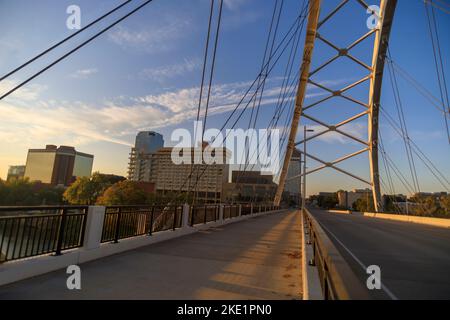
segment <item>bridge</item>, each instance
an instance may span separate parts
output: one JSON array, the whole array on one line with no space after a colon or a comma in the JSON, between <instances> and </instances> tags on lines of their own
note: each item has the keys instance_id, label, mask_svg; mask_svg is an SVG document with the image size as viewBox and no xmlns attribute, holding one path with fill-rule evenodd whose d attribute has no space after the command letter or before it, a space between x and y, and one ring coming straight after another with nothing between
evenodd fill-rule
<instances>
[{"instance_id":1,"label":"bridge","mask_svg":"<svg viewBox=\"0 0 450 320\"><path fill-rule=\"evenodd\" d=\"M450 232L448 220L431 217L435 205L417 200L423 216L416 218L404 214L397 205L388 213L384 199L393 199L400 189L411 194L420 194L422 182L416 165L420 163L424 169L423 177L434 179L432 183L450 192L450 180L409 135L398 77L402 77L442 115L450 143L449 122L450 109L441 47L433 2L425 1L425 6L440 97L436 96L400 66L391 49L395 17L400 6L396 0L380 0L376 9L361 0L344 0L331 7L329 2L317 0L304 1L283 35L278 28L284 2L276 0L261 69L239 102L233 106L220 131L234 127L243 120L248 120L248 130L258 126L274 130L285 120L280 138L282 165L276 175L278 184L271 203L219 203L211 204L170 202L165 205L108 206L4 207L0 219L0 299L96 299L357 299L448 299L450 295ZM341 174L340 181L370 188L367 206L371 212L328 211L308 206L306 177L314 177L326 186L333 174ZM204 108L204 123L207 119L224 1L218 1L217 33L211 32L217 2L212 1L197 116L197 121ZM269 124L258 119L267 78L283 59L286 63L282 85ZM334 19L351 5L375 18L374 26L352 29L346 23L334 24ZM151 2L145 2L42 70L1 96L0 101ZM400 169L391 153L382 138L383 124L390 127L404 145L406 159L404 168ZM282 201L286 182L291 180L301 182L301 210L291 208ZM180 187L179 193L194 194L207 166L192 166L189 176ZM70 265L81 266L82 290L68 290L66 268ZM349 142L338 148L328 147L320 153L308 144L319 141L328 134ZM302 171L295 175L288 176L294 150L302 146ZM383 100L382 92L386 82L385 68L393 91L392 101ZM260 157L261 149L252 155L249 149L241 172L253 170L252 156ZM357 122L366 129L367 135L358 135L346 129ZM316 60L318 53L332 51L332 56L324 61ZM341 63L338 80L329 68ZM308 87L320 90L320 94L308 96ZM206 76L207 62L212 63L208 85ZM330 108L327 112L317 112L318 107ZM304 40L303 53L298 49L300 41ZM19 70L41 56L37 56L16 70ZM299 126L303 126L303 136L299 137ZM330 78L323 75L328 69Z\"/></svg>"},{"instance_id":2,"label":"bridge","mask_svg":"<svg viewBox=\"0 0 450 320\"><path fill-rule=\"evenodd\" d=\"M267 207L249 207L204 206L190 209L142 207L120 207L120 211L112 211L106 208L75 209L47 207L46 212L63 209L60 214L36 214L36 208L31 208L35 214L0 218L2 248L6 248L0 268L0 299L271 299L319 299L326 298L351 299L446 299L450 296L449 257L450 229L422 224L366 217L361 214L338 213L314 209L302 211ZM68 290L66 267L73 264L81 267L81 290ZM368 278L367 267L377 265L381 271L381 289L370 291L366 284ZM314 254L309 253L312 245Z\"/></svg>"}]
</instances>

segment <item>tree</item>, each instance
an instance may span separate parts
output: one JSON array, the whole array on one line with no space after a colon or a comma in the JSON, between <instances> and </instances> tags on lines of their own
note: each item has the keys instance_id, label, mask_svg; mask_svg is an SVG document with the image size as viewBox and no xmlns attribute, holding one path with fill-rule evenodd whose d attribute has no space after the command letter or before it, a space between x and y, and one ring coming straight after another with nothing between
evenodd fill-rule
<instances>
[{"instance_id":1,"label":"tree","mask_svg":"<svg viewBox=\"0 0 450 320\"><path fill-rule=\"evenodd\" d=\"M360 212L371 212L375 211L373 197L371 194L370 196L364 197L359 199L354 202L353 207L354 210Z\"/></svg>"},{"instance_id":2,"label":"tree","mask_svg":"<svg viewBox=\"0 0 450 320\"><path fill-rule=\"evenodd\" d=\"M413 210L414 214L422 216L432 216L436 214L438 210L438 205L435 197L431 196L417 196L412 199L412 201L416 203L416 205Z\"/></svg>"},{"instance_id":3,"label":"tree","mask_svg":"<svg viewBox=\"0 0 450 320\"><path fill-rule=\"evenodd\" d=\"M95 203L97 198L95 190L93 185L88 177L80 177L68 188L67 188L63 195L65 200L67 200L70 204L79 205L89 205Z\"/></svg>"},{"instance_id":4,"label":"tree","mask_svg":"<svg viewBox=\"0 0 450 320\"><path fill-rule=\"evenodd\" d=\"M0 181L0 205L9 206L43 205L57 205L63 202L62 196L63 192L63 188L56 187L38 182L31 182L27 179L17 179L10 181Z\"/></svg>"},{"instance_id":5,"label":"tree","mask_svg":"<svg viewBox=\"0 0 450 320\"><path fill-rule=\"evenodd\" d=\"M339 203L337 193L333 193L333 195L329 196L327 196L319 195L317 199L318 205L320 207L324 209L331 209L335 208L338 204Z\"/></svg>"},{"instance_id":6,"label":"tree","mask_svg":"<svg viewBox=\"0 0 450 320\"><path fill-rule=\"evenodd\" d=\"M102 205L110 206L111 205L144 205L149 203L149 193L144 190L137 182L125 180L126 181L121 181L111 186L105 191L103 195L98 198L97 204Z\"/></svg>"},{"instance_id":7,"label":"tree","mask_svg":"<svg viewBox=\"0 0 450 320\"><path fill-rule=\"evenodd\" d=\"M440 198L440 206L443 212L443 215L448 216L450 216L450 195L445 195Z\"/></svg>"},{"instance_id":8,"label":"tree","mask_svg":"<svg viewBox=\"0 0 450 320\"><path fill-rule=\"evenodd\" d=\"M103 195L106 189L118 182L125 180L125 178L120 176L113 175L107 174L103 174L96 172L92 174L91 178L85 177L81 177L76 180L64 193L64 197L70 204L83 205L92 205L96 203L98 198Z\"/></svg>"}]
</instances>

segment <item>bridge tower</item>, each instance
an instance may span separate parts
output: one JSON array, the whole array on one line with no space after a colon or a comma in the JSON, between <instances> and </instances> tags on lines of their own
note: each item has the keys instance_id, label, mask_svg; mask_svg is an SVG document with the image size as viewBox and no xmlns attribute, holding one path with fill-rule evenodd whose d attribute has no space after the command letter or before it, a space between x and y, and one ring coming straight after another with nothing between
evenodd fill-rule
<instances>
[{"instance_id":1,"label":"bridge tower","mask_svg":"<svg viewBox=\"0 0 450 320\"><path fill-rule=\"evenodd\" d=\"M279 205L286 181L288 167L295 147L302 144L306 141L314 140L327 133L333 132L348 138L364 146L360 150L331 161L327 161L308 153L305 156L321 164L319 166L302 173L302 175L308 175L327 168L331 168L362 182L368 185L372 189L375 211L382 211L382 204L380 182L378 152L378 136L380 103L384 66L397 0L380 0L379 13L374 11L373 7L366 4L364 0L344 0L328 14L320 20L320 13L322 5L322 0L309 0L308 23L298 88L289 138L278 187L274 200L274 205ZM361 9L373 14L377 22L367 33L356 39L346 47L340 47L334 43L332 39L328 39L321 35L319 31L338 12L351 1L355 1L361 5ZM332 90L325 85L313 80L313 76L318 72L326 68L332 63L338 63L344 56L369 72L367 75L339 90ZM339 123L331 125L318 117L313 117L307 111L331 99L339 97L362 107L363 111L352 115ZM336 165L364 153L368 153L370 176L370 181ZM335 51L335 56L311 71L311 62L314 57L314 51L317 39ZM351 51L362 42L374 34L374 41L371 66L355 57ZM367 125L368 137L367 141L342 130L343 126L347 125L365 116L369 119ZM303 137L302 141L296 142L298 127L305 118L327 129L323 132L315 133L309 137ZM326 91L328 96L308 105L304 105L307 85L316 87ZM367 82L369 82L368 102L364 102L353 97L348 91ZM340 31L336 30L336 34Z\"/></svg>"}]
</instances>

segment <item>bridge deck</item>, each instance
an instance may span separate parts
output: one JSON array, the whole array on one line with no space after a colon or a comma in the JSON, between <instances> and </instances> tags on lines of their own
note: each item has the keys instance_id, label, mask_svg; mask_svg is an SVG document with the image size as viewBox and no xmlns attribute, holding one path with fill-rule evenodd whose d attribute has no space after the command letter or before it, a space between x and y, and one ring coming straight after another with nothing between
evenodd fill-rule
<instances>
[{"instance_id":1,"label":"bridge deck","mask_svg":"<svg viewBox=\"0 0 450 320\"><path fill-rule=\"evenodd\" d=\"M287 212L250 219L246 221L204 231L87 263L81 265L82 289L70 291L66 287L67 274L62 270L9 285L0 287L0 299L301 299L301 260L300 215L293 212Z\"/></svg>"},{"instance_id":2,"label":"bridge deck","mask_svg":"<svg viewBox=\"0 0 450 320\"><path fill-rule=\"evenodd\" d=\"M371 291L371 296L375 299L450 299L450 229L398 221L371 218L355 215L334 214L318 210L311 210L312 214L320 223L364 285L368 277L366 268L371 265L378 265L381 270L381 276L382 290Z\"/></svg>"}]
</instances>

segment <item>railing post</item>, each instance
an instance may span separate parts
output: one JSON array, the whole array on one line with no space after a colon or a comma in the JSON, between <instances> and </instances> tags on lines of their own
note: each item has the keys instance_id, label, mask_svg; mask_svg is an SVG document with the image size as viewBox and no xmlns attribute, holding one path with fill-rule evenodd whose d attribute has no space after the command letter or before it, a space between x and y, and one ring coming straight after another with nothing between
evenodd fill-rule
<instances>
[{"instance_id":1,"label":"railing post","mask_svg":"<svg viewBox=\"0 0 450 320\"><path fill-rule=\"evenodd\" d=\"M174 208L174 212L173 227L173 231L177 230L176 229L177 218L178 206L175 206Z\"/></svg>"},{"instance_id":2,"label":"railing post","mask_svg":"<svg viewBox=\"0 0 450 320\"><path fill-rule=\"evenodd\" d=\"M63 244L65 229L66 222L67 216L67 210L68 209L64 208L62 210L61 218L59 226L59 229L57 242L57 246L56 250L55 255L61 255L62 248Z\"/></svg>"},{"instance_id":3,"label":"railing post","mask_svg":"<svg viewBox=\"0 0 450 320\"><path fill-rule=\"evenodd\" d=\"M207 205L205 205L204 210L204 224L208 223L207 222Z\"/></svg>"},{"instance_id":4,"label":"railing post","mask_svg":"<svg viewBox=\"0 0 450 320\"><path fill-rule=\"evenodd\" d=\"M102 206L89 206L87 213L85 231L83 245L83 249L88 250L96 249L100 247L103 231L106 207Z\"/></svg>"},{"instance_id":5,"label":"railing post","mask_svg":"<svg viewBox=\"0 0 450 320\"><path fill-rule=\"evenodd\" d=\"M189 226L189 219L190 207L187 203L183 205L182 222L182 228L188 228Z\"/></svg>"},{"instance_id":6,"label":"railing post","mask_svg":"<svg viewBox=\"0 0 450 320\"><path fill-rule=\"evenodd\" d=\"M219 220L222 224L224 220L224 205L219 205Z\"/></svg>"},{"instance_id":7,"label":"railing post","mask_svg":"<svg viewBox=\"0 0 450 320\"><path fill-rule=\"evenodd\" d=\"M148 234L150 236L152 235L153 227L154 215L155 205L153 205L151 211L150 222Z\"/></svg>"},{"instance_id":8,"label":"railing post","mask_svg":"<svg viewBox=\"0 0 450 320\"><path fill-rule=\"evenodd\" d=\"M250 215L253 215L253 203L251 203L250 206Z\"/></svg>"},{"instance_id":9,"label":"railing post","mask_svg":"<svg viewBox=\"0 0 450 320\"><path fill-rule=\"evenodd\" d=\"M239 215L237 216L241 217L242 215L242 204L237 205L239 206Z\"/></svg>"},{"instance_id":10,"label":"railing post","mask_svg":"<svg viewBox=\"0 0 450 320\"><path fill-rule=\"evenodd\" d=\"M118 243L119 237L120 226L121 218L122 214L120 206L118 209L118 214L115 233L114 243Z\"/></svg>"}]
</instances>

